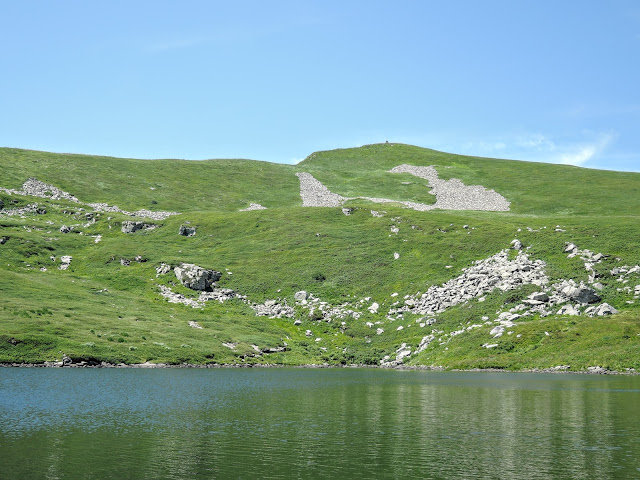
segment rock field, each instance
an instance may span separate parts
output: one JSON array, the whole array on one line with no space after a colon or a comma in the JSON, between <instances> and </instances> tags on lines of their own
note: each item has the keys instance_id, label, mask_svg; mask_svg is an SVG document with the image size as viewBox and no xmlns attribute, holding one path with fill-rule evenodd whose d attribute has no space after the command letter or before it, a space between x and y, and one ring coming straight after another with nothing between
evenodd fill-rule
<instances>
[{"instance_id":1,"label":"rock field","mask_svg":"<svg viewBox=\"0 0 640 480\"><path fill-rule=\"evenodd\" d=\"M489 190L481 186L468 186L458 179L443 180L438 178L438 172L431 166L413 166L404 164L395 167L389 171L393 173L409 173L419 178L426 179L432 189L431 193L435 195L437 199L435 204L429 207L433 209L457 210L508 211L510 203L504 197L493 190Z\"/></svg>"},{"instance_id":2,"label":"rock field","mask_svg":"<svg viewBox=\"0 0 640 480\"><path fill-rule=\"evenodd\" d=\"M409 173L420 178L426 179L432 189L430 193L436 195L436 204L430 205L414 202L372 197L346 197L333 193L309 173L296 173L300 181L300 194L304 207L338 207L348 200L359 199L369 200L375 203L399 203L406 207L419 211L426 211L434 209L457 210L508 211L510 204L504 197L492 190L488 190L481 186L467 186L459 179L442 180L438 178L437 170L430 166L426 167L414 166L403 164L391 169L389 173Z\"/></svg>"}]
</instances>

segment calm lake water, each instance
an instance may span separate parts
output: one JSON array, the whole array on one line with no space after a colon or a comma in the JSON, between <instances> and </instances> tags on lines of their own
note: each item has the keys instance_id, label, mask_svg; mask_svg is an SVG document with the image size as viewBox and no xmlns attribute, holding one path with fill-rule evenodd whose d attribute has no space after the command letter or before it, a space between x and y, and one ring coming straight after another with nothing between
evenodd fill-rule
<instances>
[{"instance_id":1,"label":"calm lake water","mask_svg":"<svg viewBox=\"0 0 640 480\"><path fill-rule=\"evenodd\" d=\"M581 375L474 373L454 373L360 369L66 369L0 368L0 479L217 478L223 479L294 478L368 479L373 478L595 478L640 478L640 377Z\"/></svg>"}]
</instances>

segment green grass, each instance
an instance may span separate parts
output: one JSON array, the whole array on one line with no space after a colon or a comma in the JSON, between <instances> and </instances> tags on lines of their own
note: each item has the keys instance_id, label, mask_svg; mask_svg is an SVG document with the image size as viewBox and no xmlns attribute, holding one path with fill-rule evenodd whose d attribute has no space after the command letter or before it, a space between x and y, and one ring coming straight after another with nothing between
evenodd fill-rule
<instances>
[{"instance_id":1,"label":"green grass","mask_svg":"<svg viewBox=\"0 0 640 480\"><path fill-rule=\"evenodd\" d=\"M315 153L296 167L245 160L212 160L196 162L173 160L135 160L0 149L1 187L18 188L30 175L64 189L85 202L107 202L128 209L176 210L183 214L155 222L160 228L128 235L119 230L126 216L102 213L86 228L83 207L71 202L29 198L0 193L7 209L37 201L47 214L0 218L0 235L10 239L0 249L0 362L39 362L60 359L64 353L73 359L133 363L149 362L183 363L376 364L404 343L415 346L434 328L449 334L511 305L534 289L528 286L517 292L493 292L484 303L473 302L446 310L432 327L420 328L412 315L390 322L383 313L394 299L438 285L460 274L460 270L507 247L516 236L529 248L528 255L545 260L549 277L587 280L582 262L562 254L566 241L610 256L598 267L603 273L618 265L640 264L640 175L561 166L459 156L405 145L387 144ZM413 365L439 365L449 368L543 368L566 364L578 370L594 364L616 369L640 368L640 309L611 276L604 276L603 299L623 312L609 318L561 317L531 318L514 327L514 333L492 341L488 326L433 344L407 362ZM295 291L306 290L334 305L370 297L381 304L380 315L364 311L362 318L315 322L300 309L296 314L302 325L294 325L294 319L259 318L242 302L208 303L202 310L169 303L158 294L158 284L170 285L177 292L196 297L171 275L156 278L155 265L188 262L225 272L219 285L247 295L254 302L278 298L292 304ZM511 201L511 212L424 212L354 200L352 216L344 216L339 208L302 208L296 171L310 172L334 192L347 196L372 196L431 203L435 200L420 178L386 172L400 163L436 166L442 178L453 177L494 189ZM287 351L252 358L253 345L273 348L287 344ZM178 236L178 228L187 221L198 229L195 237ZM237 212L251 202L262 203L268 211ZM61 255L74 256L68 271L57 270ZM146 261L123 267L119 259L139 256ZM380 322L386 333L378 335L364 323ZM71 234L59 233L62 225L78 225ZM387 212L380 218L371 215L371 208ZM483 343L499 343L494 349L481 348ZM199 322L203 329L190 328L189 321ZM398 235L390 233L392 224L400 228ZM94 235L102 235L102 242L94 244ZM221 344L236 343L234 351ZM638 275L628 285L640 284ZM566 232L554 231L559 224Z\"/></svg>"}]
</instances>

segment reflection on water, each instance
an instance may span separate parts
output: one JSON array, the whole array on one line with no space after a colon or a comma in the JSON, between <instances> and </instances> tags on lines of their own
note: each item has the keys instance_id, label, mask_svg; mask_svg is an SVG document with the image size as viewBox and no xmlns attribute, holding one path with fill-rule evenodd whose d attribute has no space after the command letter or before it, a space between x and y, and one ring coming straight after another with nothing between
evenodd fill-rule
<instances>
[{"instance_id":1,"label":"reflection on water","mask_svg":"<svg viewBox=\"0 0 640 480\"><path fill-rule=\"evenodd\" d=\"M116 369L0 369L0 478L360 478L640 478L640 377L534 374L453 373L359 369L212 369L168 369L146 370Z\"/></svg>"}]
</instances>

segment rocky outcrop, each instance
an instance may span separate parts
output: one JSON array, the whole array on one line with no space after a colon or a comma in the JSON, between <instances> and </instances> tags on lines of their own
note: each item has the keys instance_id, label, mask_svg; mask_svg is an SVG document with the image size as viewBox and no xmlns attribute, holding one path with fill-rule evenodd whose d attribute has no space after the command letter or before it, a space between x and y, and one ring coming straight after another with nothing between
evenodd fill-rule
<instances>
[{"instance_id":1,"label":"rocky outcrop","mask_svg":"<svg viewBox=\"0 0 640 480\"><path fill-rule=\"evenodd\" d=\"M21 216L29 214L37 214L41 215L46 214L46 209L36 203L32 203L25 206L11 209L5 209L0 211L0 215L9 216Z\"/></svg>"},{"instance_id":2,"label":"rocky outcrop","mask_svg":"<svg viewBox=\"0 0 640 480\"><path fill-rule=\"evenodd\" d=\"M273 318L280 318L285 317L290 318L294 316L295 312L293 308L286 305L286 301L283 305L279 303L275 300L268 300L261 304L251 304L250 306L254 311L257 316L265 316Z\"/></svg>"},{"instance_id":3,"label":"rocky outcrop","mask_svg":"<svg viewBox=\"0 0 640 480\"><path fill-rule=\"evenodd\" d=\"M60 263L59 269L62 270L67 270L72 260L72 256L61 256L60 259L61 265Z\"/></svg>"},{"instance_id":4,"label":"rocky outcrop","mask_svg":"<svg viewBox=\"0 0 640 480\"><path fill-rule=\"evenodd\" d=\"M186 287L198 291L212 291L212 287L221 277L221 272L205 269L199 266L192 264L183 263L173 269L177 279Z\"/></svg>"},{"instance_id":5,"label":"rocky outcrop","mask_svg":"<svg viewBox=\"0 0 640 480\"><path fill-rule=\"evenodd\" d=\"M196 234L196 228L183 225L182 224L179 228L179 235L190 237L195 236Z\"/></svg>"},{"instance_id":6,"label":"rocky outcrop","mask_svg":"<svg viewBox=\"0 0 640 480\"><path fill-rule=\"evenodd\" d=\"M478 261L472 266L463 270L463 274L439 286L432 286L424 293L406 297L403 306L390 310L389 314L408 312L423 315L433 315L443 312L448 308L480 297L496 289L504 291L515 289L528 284L541 286L548 284L548 279L544 271L545 263L541 260L531 260L527 255L520 251L513 260L509 260L509 251L505 249L499 253L483 260Z\"/></svg>"},{"instance_id":7,"label":"rocky outcrop","mask_svg":"<svg viewBox=\"0 0 640 480\"><path fill-rule=\"evenodd\" d=\"M298 306L311 318L315 320L322 320L329 322L334 319L340 319L351 318L356 319L360 318L361 314L358 310L353 307L350 303L346 302L340 305L332 305L311 294L304 291L296 292L294 297Z\"/></svg>"},{"instance_id":8,"label":"rocky outcrop","mask_svg":"<svg viewBox=\"0 0 640 480\"><path fill-rule=\"evenodd\" d=\"M606 316L615 314L619 311L607 303L603 303L597 306L592 306L587 308L584 313L590 317L601 316Z\"/></svg>"},{"instance_id":9,"label":"rocky outcrop","mask_svg":"<svg viewBox=\"0 0 640 480\"><path fill-rule=\"evenodd\" d=\"M380 366L385 367L394 367L403 363L405 359L410 357L412 352L410 347L406 343L402 343L395 353L396 353L395 357L393 361L389 355L385 356L380 362Z\"/></svg>"},{"instance_id":10,"label":"rocky outcrop","mask_svg":"<svg viewBox=\"0 0 640 480\"><path fill-rule=\"evenodd\" d=\"M164 275L170 272L171 270L171 266L165 263L161 263L160 265L155 268L156 272L156 276Z\"/></svg>"},{"instance_id":11,"label":"rocky outcrop","mask_svg":"<svg viewBox=\"0 0 640 480\"><path fill-rule=\"evenodd\" d=\"M48 198L56 200L61 199L66 199L74 202L78 202L78 199L74 196L52 185L41 182L34 178L29 178L22 186L22 190L17 192L17 194L34 196L42 198Z\"/></svg>"},{"instance_id":12,"label":"rocky outcrop","mask_svg":"<svg viewBox=\"0 0 640 480\"><path fill-rule=\"evenodd\" d=\"M145 230L157 228L158 225L145 223L140 221L123 221L122 223L121 230L123 233L130 234L140 230Z\"/></svg>"},{"instance_id":13,"label":"rocky outcrop","mask_svg":"<svg viewBox=\"0 0 640 480\"><path fill-rule=\"evenodd\" d=\"M125 215L136 217L147 218L153 220L163 220L171 216L181 214L178 212L153 211L142 209L132 212L123 210L116 206L111 206L106 203L88 203L87 206L89 206L98 212L115 213L121 213Z\"/></svg>"}]
</instances>

